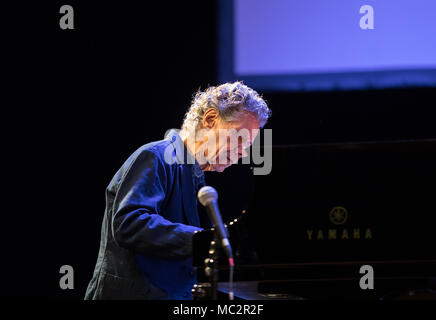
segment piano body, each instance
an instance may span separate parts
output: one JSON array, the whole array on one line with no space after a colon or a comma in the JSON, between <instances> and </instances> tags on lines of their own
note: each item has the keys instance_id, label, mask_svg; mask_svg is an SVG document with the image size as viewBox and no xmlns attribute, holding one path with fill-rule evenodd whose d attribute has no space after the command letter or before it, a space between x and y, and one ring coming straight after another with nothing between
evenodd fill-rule
<instances>
[{"instance_id":1,"label":"piano body","mask_svg":"<svg viewBox=\"0 0 436 320\"><path fill-rule=\"evenodd\" d=\"M235 258L234 289L236 299L398 299L404 298L435 299L436 289L436 231L434 223L436 214L436 140L346 143L314 145L274 146L272 173L264 176L252 176L251 201L235 220L226 221ZM211 281L205 274L205 260L209 255L209 246L214 231L209 229L195 234L193 240L193 264L197 269L198 282L194 292L197 299L201 298ZM229 270L223 257L218 263L218 287L220 292L226 292ZM360 280L366 274L361 272L361 266L369 265L372 269L374 278L374 289L361 289Z\"/></svg>"}]
</instances>

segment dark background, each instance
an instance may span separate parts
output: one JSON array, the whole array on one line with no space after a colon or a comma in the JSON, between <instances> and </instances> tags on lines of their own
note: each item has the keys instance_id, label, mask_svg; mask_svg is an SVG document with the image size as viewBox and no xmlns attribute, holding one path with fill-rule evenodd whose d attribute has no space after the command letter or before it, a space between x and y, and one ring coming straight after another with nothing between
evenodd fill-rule
<instances>
[{"instance_id":1,"label":"dark background","mask_svg":"<svg viewBox=\"0 0 436 320\"><path fill-rule=\"evenodd\" d=\"M21 151L16 161L21 174L10 187L15 195L4 229L8 258L4 260L3 296L66 299L82 299L88 282L91 278L99 247L100 229L105 204L104 191L112 176L135 149L150 141L162 139L167 128L179 128L193 95L198 89L217 84L217 19L218 1L156 2L97 2L91 1L39 4L32 8L34 23L27 31L25 61L31 63L25 81L30 86L20 93L30 101L17 111L21 123L26 128L24 138L14 145ZM266 128L273 128L273 144L281 144L398 140L403 139L436 138L435 113L436 88L403 88L387 90L282 93L262 92L274 113ZM222 174L219 180L214 172L206 176L224 197L223 206L228 207L238 199L231 197L243 185L232 178L241 171L235 167ZM75 11L75 30L59 29L59 9L63 3L72 5ZM73 266L75 273L75 290L59 290L59 267L66 264Z\"/></svg>"}]
</instances>

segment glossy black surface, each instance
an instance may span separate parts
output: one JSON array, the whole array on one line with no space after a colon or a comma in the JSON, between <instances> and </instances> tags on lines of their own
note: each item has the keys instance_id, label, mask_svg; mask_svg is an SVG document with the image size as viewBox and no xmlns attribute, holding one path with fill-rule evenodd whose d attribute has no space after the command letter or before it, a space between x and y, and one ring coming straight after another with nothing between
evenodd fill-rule
<instances>
[{"instance_id":1,"label":"glossy black surface","mask_svg":"<svg viewBox=\"0 0 436 320\"><path fill-rule=\"evenodd\" d=\"M359 287L359 268L366 263L373 266L379 290L364 297L369 298L378 298L392 291L415 287L426 288L433 286L432 279L436 277L436 260L434 224L436 209L436 140L380 142L286 146L273 146L273 171L268 176L253 176L252 201L236 222L227 221L236 261L235 280L259 280L259 292L294 293L300 292L308 298L321 298L329 293L333 296L361 297L362 291ZM203 259L206 255L212 231L207 230L194 235L194 265L199 267L199 281L207 281L202 274ZM346 210L346 221L331 219L331 211L339 206ZM226 281L228 274L222 260L220 279Z\"/></svg>"}]
</instances>

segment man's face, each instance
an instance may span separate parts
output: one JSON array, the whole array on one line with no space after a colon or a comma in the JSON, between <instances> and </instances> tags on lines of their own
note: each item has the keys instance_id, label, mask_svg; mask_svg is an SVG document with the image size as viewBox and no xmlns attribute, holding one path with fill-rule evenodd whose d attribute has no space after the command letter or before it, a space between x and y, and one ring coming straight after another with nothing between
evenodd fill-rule
<instances>
[{"instance_id":1,"label":"man's face","mask_svg":"<svg viewBox=\"0 0 436 320\"><path fill-rule=\"evenodd\" d=\"M207 133L207 138L209 142L207 151L205 152L208 165L204 170L209 171L216 171L221 172L231 165L238 162L239 159L248 155L246 149L250 147L257 135L259 130L259 124L255 117L249 113L246 113L240 120L228 122L219 119Z\"/></svg>"}]
</instances>

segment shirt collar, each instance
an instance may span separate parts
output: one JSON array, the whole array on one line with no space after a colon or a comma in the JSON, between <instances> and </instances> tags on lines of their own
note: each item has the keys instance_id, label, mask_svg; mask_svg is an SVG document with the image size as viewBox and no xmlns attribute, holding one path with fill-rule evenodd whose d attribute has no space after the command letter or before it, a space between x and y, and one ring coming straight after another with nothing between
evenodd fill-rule
<instances>
[{"instance_id":1,"label":"shirt collar","mask_svg":"<svg viewBox=\"0 0 436 320\"><path fill-rule=\"evenodd\" d=\"M203 170L200 168L199 164L195 158L186 146L178 133L180 130L175 129L171 129L168 133L165 138L170 140L175 150L175 154L177 161L177 163L181 164L185 164L192 165L192 172L194 185L196 186L197 190L202 186L205 185L205 179Z\"/></svg>"}]
</instances>

